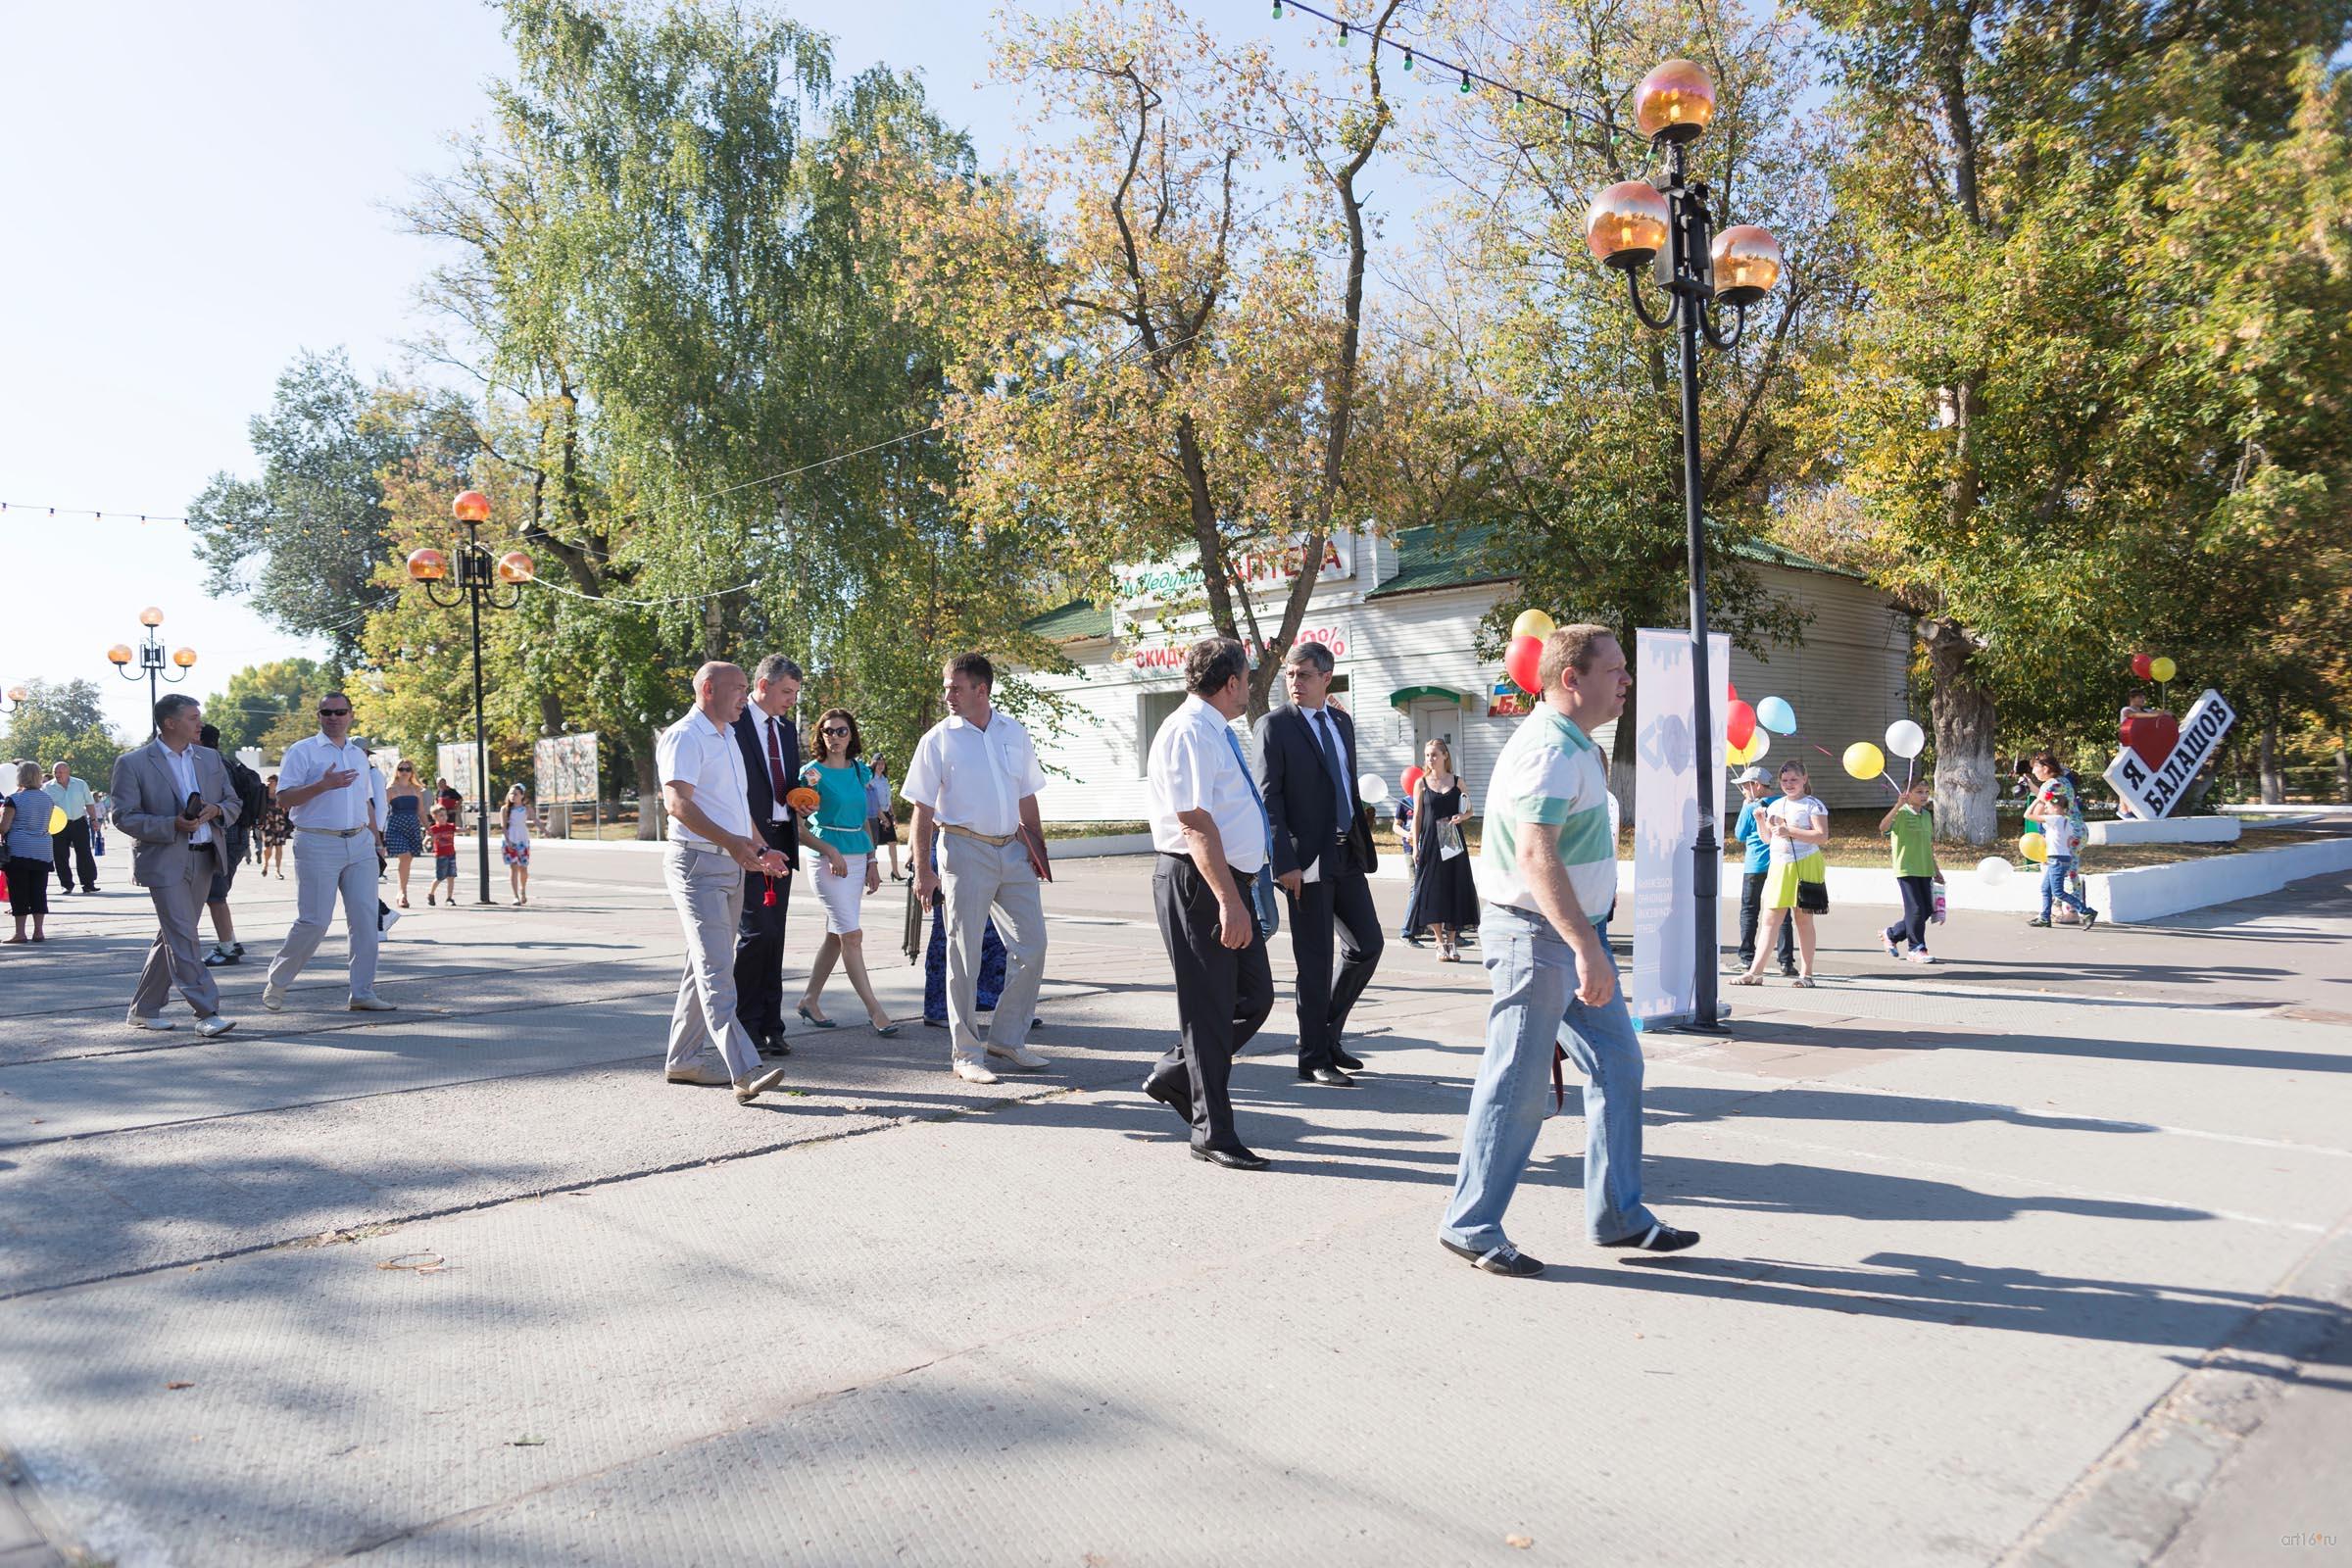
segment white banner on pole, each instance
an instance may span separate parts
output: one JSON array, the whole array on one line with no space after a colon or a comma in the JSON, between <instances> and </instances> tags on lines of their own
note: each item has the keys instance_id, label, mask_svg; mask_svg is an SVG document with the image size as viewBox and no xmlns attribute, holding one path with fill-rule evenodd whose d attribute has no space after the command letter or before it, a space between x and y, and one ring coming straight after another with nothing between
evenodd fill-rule
<instances>
[{"instance_id":1,"label":"white banner on pole","mask_svg":"<svg viewBox=\"0 0 2352 1568\"><path fill-rule=\"evenodd\" d=\"M541 738L535 742L535 774L539 804L585 804L598 800L598 735L593 732L580 734Z\"/></svg>"},{"instance_id":2,"label":"white banner on pole","mask_svg":"<svg viewBox=\"0 0 2352 1568\"><path fill-rule=\"evenodd\" d=\"M1669 1027L1695 1017L1695 847L1697 842L1696 768L1713 768L1719 836L1725 789L1724 725L1728 707L1730 638L1724 634L1709 634L1711 734L1703 760L1693 733L1694 699L1689 630L1638 629L1633 698L1636 708L1634 960L1628 1001L1638 1028ZM1716 949L1720 949L1724 901L1718 898Z\"/></svg>"},{"instance_id":3,"label":"white banner on pole","mask_svg":"<svg viewBox=\"0 0 2352 1568\"><path fill-rule=\"evenodd\" d=\"M469 743L443 743L437 747L437 775L447 780L466 802L474 801L476 794L474 775L475 748Z\"/></svg>"}]
</instances>

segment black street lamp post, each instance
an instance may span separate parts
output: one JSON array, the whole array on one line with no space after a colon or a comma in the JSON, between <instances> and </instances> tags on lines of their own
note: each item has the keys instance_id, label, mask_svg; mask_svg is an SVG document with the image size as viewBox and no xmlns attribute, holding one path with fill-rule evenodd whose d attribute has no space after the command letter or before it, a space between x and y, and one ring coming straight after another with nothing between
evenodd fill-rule
<instances>
[{"instance_id":1,"label":"black street lamp post","mask_svg":"<svg viewBox=\"0 0 2352 1568\"><path fill-rule=\"evenodd\" d=\"M528 553L515 549L494 559L487 547L478 542L477 529L489 517L489 501L480 491L468 490L459 494L453 505L454 515L466 527L466 540L450 554L429 547L416 550L406 559L410 577L421 584L432 602L450 609L466 602L470 618L475 748L474 767L477 819L478 904L491 906L488 835L489 808L481 641L481 609L485 598L494 609L511 609L520 602L521 584L532 579L536 567ZM456 581L444 589L454 558Z\"/></svg>"},{"instance_id":2,"label":"black street lamp post","mask_svg":"<svg viewBox=\"0 0 2352 1568\"><path fill-rule=\"evenodd\" d=\"M1588 248L1603 265L1625 272L1634 311L1645 326L1678 332L1681 434L1686 511L1694 733L1699 739L1696 777L1698 839L1694 852L1695 956L1693 1028L1719 1029L1718 969L1721 959L1717 910L1721 873L1706 612L1705 549L1697 370L1700 340L1726 350L1738 343L1748 310L1776 286L1782 267L1779 245L1767 231L1753 225L1733 225L1715 234L1706 184L1688 178L1685 148L1707 128L1716 105L1712 82L1695 62L1668 60L1645 76L1636 94L1637 127L1668 151L1670 181L1663 193L1642 179L1614 183L1595 200L1588 220ZM1638 271L1653 264L1670 300L1663 315L1653 315L1642 293ZM1724 307L1735 317L1727 331L1720 320Z\"/></svg>"},{"instance_id":3,"label":"black street lamp post","mask_svg":"<svg viewBox=\"0 0 2352 1568\"><path fill-rule=\"evenodd\" d=\"M169 660L175 672L166 674L167 657L159 629L165 615L159 608L149 607L141 612L140 619L147 632L137 646L120 642L109 649L107 657L124 679L135 681L144 677L150 685L151 733L154 729L153 710L160 696L159 682L176 683L184 679L198 659L193 648L182 647L170 653ZM139 665L135 670L131 667L134 658Z\"/></svg>"}]
</instances>

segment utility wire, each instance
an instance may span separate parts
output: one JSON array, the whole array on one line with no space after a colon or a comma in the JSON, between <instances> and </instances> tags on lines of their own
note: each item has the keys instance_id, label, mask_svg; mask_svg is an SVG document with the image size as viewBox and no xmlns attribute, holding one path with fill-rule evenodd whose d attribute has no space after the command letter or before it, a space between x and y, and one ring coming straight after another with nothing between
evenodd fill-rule
<instances>
[{"instance_id":1,"label":"utility wire","mask_svg":"<svg viewBox=\"0 0 2352 1568\"><path fill-rule=\"evenodd\" d=\"M1387 34L1295 0L1273 0L1273 19L1282 20L1288 11L1298 11L1338 26L1340 43L1345 47L1352 34L1360 33L1370 39L1376 51L1384 47L1400 55L1404 71L1412 72L1416 60L1429 61L1459 81L1458 91L1467 95L1480 85L1510 94L1515 105L1534 104L1554 111L1570 122L1581 120L1615 135L1621 129L1604 118L1474 70L1464 64L1401 42Z\"/></svg>"}]
</instances>

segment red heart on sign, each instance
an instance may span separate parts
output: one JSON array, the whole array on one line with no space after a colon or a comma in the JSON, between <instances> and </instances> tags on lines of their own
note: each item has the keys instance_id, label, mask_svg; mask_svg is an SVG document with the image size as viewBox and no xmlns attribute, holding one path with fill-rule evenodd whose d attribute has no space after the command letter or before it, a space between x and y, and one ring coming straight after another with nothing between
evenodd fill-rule
<instances>
[{"instance_id":1,"label":"red heart on sign","mask_svg":"<svg viewBox=\"0 0 2352 1568\"><path fill-rule=\"evenodd\" d=\"M2151 712L2125 720L2121 727L2123 743L2153 768L2161 767L2176 748L2180 733L2179 720L2170 712Z\"/></svg>"}]
</instances>

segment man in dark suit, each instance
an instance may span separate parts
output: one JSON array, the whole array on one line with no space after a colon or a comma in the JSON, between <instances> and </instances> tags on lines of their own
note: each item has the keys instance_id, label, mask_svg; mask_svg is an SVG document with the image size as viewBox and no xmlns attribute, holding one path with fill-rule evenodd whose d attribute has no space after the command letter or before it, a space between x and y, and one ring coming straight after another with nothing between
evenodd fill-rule
<instances>
[{"instance_id":1,"label":"man in dark suit","mask_svg":"<svg viewBox=\"0 0 2352 1568\"><path fill-rule=\"evenodd\" d=\"M751 821L760 839L798 866L798 815L783 804L785 795L799 784L804 760L793 715L804 678L798 663L781 655L768 655L755 668L750 700L732 727L743 756ZM773 880L774 904L765 902L770 878L747 871L734 963L738 1018L764 1056L789 1054L783 1018L782 961L790 873Z\"/></svg>"},{"instance_id":2,"label":"man in dark suit","mask_svg":"<svg viewBox=\"0 0 2352 1568\"><path fill-rule=\"evenodd\" d=\"M1257 776L1272 828L1274 876L1290 895L1293 949L1298 972L1298 1078L1331 1087L1352 1087L1347 1071L1363 1065L1340 1044L1347 1018L1379 962L1384 941L1365 873L1353 865L1347 839L1362 806L1358 789L1355 737L1351 717L1326 701L1335 668L1329 648L1312 641L1296 644L1285 661L1284 677L1292 704L1269 712L1256 726ZM1342 958L1336 979L1333 972L1335 930Z\"/></svg>"}]
</instances>

